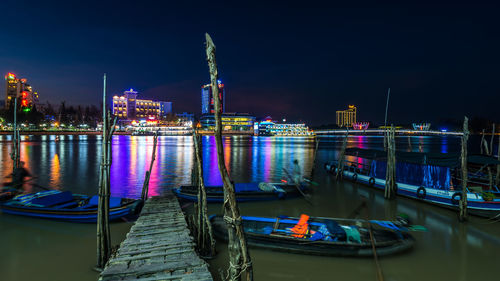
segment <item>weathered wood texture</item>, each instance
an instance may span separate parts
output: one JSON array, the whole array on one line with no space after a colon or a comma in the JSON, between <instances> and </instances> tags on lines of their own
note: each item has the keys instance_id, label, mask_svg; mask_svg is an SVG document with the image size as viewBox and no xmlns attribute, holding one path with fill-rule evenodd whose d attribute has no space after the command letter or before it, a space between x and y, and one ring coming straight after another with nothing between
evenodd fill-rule
<instances>
[{"instance_id":1,"label":"weathered wood texture","mask_svg":"<svg viewBox=\"0 0 500 281\"><path fill-rule=\"evenodd\" d=\"M171 192L162 197L152 197L147 200L138 219L131 229L126 238L121 244L115 256L110 259L100 276L99 280L105 281L112 280L181 280L185 281L192 280L213 280L205 261L200 258L195 251L193 239L190 235L184 215L176 198Z\"/></svg>"}]
</instances>

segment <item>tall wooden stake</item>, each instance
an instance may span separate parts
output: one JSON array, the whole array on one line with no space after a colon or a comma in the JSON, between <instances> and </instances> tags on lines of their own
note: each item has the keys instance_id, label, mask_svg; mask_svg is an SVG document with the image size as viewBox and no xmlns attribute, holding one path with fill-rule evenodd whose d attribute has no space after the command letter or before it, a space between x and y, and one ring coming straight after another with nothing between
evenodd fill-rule
<instances>
[{"instance_id":1,"label":"tall wooden stake","mask_svg":"<svg viewBox=\"0 0 500 281\"><path fill-rule=\"evenodd\" d=\"M343 141L341 149L339 155L338 166L337 168L336 179L339 180L343 178L343 174L345 161L345 152L347 144L348 134L348 129L347 131Z\"/></svg>"},{"instance_id":2,"label":"tall wooden stake","mask_svg":"<svg viewBox=\"0 0 500 281\"><path fill-rule=\"evenodd\" d=\"M208 215L207 199L205 186L204 182L203 173L201 141L201 136L197 135L196 130L194 130L193 135L194 144L195 150L195 156L198 178L197 182L199 187L198 194L198 223L199 233L198 240L203 251L210 256L214 256L216 252L215 245L215 240L213 234L212 226L209 220ZM209 247L206 247L204 242L208 239L209 243Z\"/></svg>"},{"instance_id":3,"label":"tall wooden stake","mask_svg":"<svg viewBox=\"0 0 500 281\"><path fill-rule=\"evenodd\" d=\"M246 241L243 230L242 221L235 197L234 187L231 181L225 165L222 140L221 108L221 104L218 87L218 73L215 55L215 46L210 36L206 32L206 51L210 74L212 91L214 99L215 111L215 136L218 158L218 166L222 178L224 189L224 201L223 205L224 211L224 218L228 227L228 247L230 267L228 271L229 275L229 280L240 280L240 276L244 273L245 280L253 280L253 273L251 259L248 250Z\"/></svg>"},{"instance_id":4,"label":"tall wooden stake","mask_svg":"<svg viewBox=\"0 0 500 281\"><path fill-rule=\"evenodd\" d=\"M495 125L493 122L492 129L492 135L490 140L489 155L491 156L493 153L493 145L495 133Z\"/></svg>"},{"instance_id":5,"label":"tall wooden stake","mask_svg":"<svg viewBox=\"0 0 500 281\"><path fill-rule=\"evenodd\" d=\"M489 181L489 188L491 191L493 184L493 177L491 168L488 164L487 168ZM491 156L492 154L489 147L488 146L487 141L483 139L483 143L485 152L486 155Z\"/></svg>"},{"instance_id":6,"label":"tall wooden stake","mask_svg":"<svg viewBox=\"0 0 500 281\"><path fill-rule=\"evenodd\" d=\"M391 129L387 131L387 158L386 177L385 190L384 197L387 199L393 199L396 192L396 171L395 148L395 131L393 126L391 126Z\"/></svg>"},{"instance_id":7,"label":"tall wooden stake","mask_svg":"<svg viewBox=\"0 0 500 281\"><path fill-rule=\"evenodd\" d=\"M497 171L495 181L495 185L497 185L497 187L500 183L500 165L497 165ZM499 136L499 140L497 154L497 158L499 162L500 160L500 134Z\"/></svg>"},{"instance_id":8,"label":"tall wooden stake","mask_svg":"<svg viewBox=\"0 0 500 281\"><path fill-rule=\"evenodd\" d=\"M482 130L482 135L480 143L480 154L483 154L483 144L485 136L485 129Z\"/></svg>"},{"instance_id":9,"label":"tall wooden stake","mask_svg":"<svg viewBox=\"0 0 500 281\"><path fill-rule=\"evenodd\" d=\"M146 173L141 195L141 199L143 202L147 200L148 197L149 185L150 178L154 162L156 158L156 153L158 136L156 133L154 136L153 148L150 165L149 169Z\"/></svg>"},{"instance_id":10,"label":"tall wooden stake","mask_svg":"<svg viewBox=\"0 0 500 281\"><path fill-rule=\"evenodd\" d=\"M20 134L17 128L17 97L15 97L14 102L14 114L13 135L13 141L12 139L13 145L13 149L11 153L11 158L13 161L13 173L19 167L20 157Z\"/></svg>"},{"instance_id":11,"label":"tall wooden stake","mask_svg":"<svg viewBox=\"0 0 500 281\"><path fill-rule=\"evenodd\" d=\"M386 103L385 117L384 126L387 131L387 121L388 109L390 94L390 88L388 88ZM387 136L388 135L384 134L384 150L387 150Z\"/></svg>"},{"instance_id":12,"label":"tall wooden stake","mask_svg":"<svg viewBox=\"0 0 500 281\"><path fill-rule=\"evenodd\" d=\"M110 114L106 108L106 74L104 74L103 81L103 124L102 128L103 132L102 141L102 156L100 168L98 212L97 223L97 262L96 269L98 270L103 269L111 254L111 240L109 224L109 208L110 186L110 168L112 159L111 158L111 138L115 130L116 121L116 117L111 125Z\"/></svg>"},{"instance_id":13,"label":"tall wooden stake","mask_svg":"<svg viewBox=\"0 0 500 281\"><path fill-rule=\"evenodd\" d=\"M462 183L462 194L461 198L459 202L459 220L464 222L467 218L467 144L469 135L468 126L468 118L464 116L463 131L461 151Z\"/></svg>"}]
</instances>

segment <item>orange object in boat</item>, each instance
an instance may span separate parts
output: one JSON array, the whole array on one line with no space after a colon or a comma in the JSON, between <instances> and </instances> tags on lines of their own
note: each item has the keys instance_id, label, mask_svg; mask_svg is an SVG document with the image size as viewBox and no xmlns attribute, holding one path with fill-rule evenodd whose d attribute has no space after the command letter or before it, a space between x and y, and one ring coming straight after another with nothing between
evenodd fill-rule
<instances>
[{"instance_id":1,"label":"orange object in boat","mask_svg":"<svg viewBox=\"0 0 500 281\"><path fill-rule=\"evenodd\" d=\"M308 225L307 221L308 221L309 217L308 215L302 214L299 221L294 227L289 230L296 234L292 234L293 237L302 238L303 238L305 234L308 234Z\"/></svg>"}]
</instances>

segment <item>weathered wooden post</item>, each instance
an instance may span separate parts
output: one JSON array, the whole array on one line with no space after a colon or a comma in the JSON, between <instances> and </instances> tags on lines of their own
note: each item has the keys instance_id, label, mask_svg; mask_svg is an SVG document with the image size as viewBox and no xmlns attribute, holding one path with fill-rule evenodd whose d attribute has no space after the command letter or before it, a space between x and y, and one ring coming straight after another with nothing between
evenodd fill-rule
<instances>
[{"instance_id":1,"label":"weathered wooden post","mask_svg":"<svg viewBox=\"0 0 500 281\"><path fill-rule=\"evenodd\" d=\"M489 188L491 191L493 184L493 177L491 169L491 168L488 164L487 168L489 181ZM491 156L492 152L491 152L489 147L488 146L487 141L483 139L483 143L485 152L486 155Z\"/></svg>"},{"instance_id":2,"label":"weathered wooden post","mask_svg":"<svg viewBox=\"0 0 500 281\"><path fill-rule=\"evenodd\" d=\"M203 174L201 136L197 135L196 130L194 130L193 135L194 144L195 150L195 155L197 176L198 190L198 212L197 216L198 220L198 241L200 242L200 246L204 253L208 254L210 256L214 256L216 251L215 246L215 240L213 236L213 232L211 224L208 217L208 212L206 190L205 188ZM209 242L209 248L204 242L208 240Z\"/></svg>"},{"instance_id":3,"label":"weathered wooden post","mask_svg":"<svg viewBox=\"0 0 500 281\"><path fill-rule=\"evenodd\" d=\"M345 155L346 145L347 147L348 134L349 132L347 128L346 134L343 141L341 149L339 154L338 167L337 166L336 180L339 180L343 178L344 170Z\"/></svg>"},{"instance_id":4,"label":"weathered wooden post","mask_svg":"<svg viewBox=\"0 0 500 281\"><path fill-rule=\"evenodd\" d=\"M390 94L390 88L388 88L387 98L386 102L385 119L384 123L384 127L387 131L387 121L388 109ZM385 152L387 150L387 146L388 142L387 136L388 135L384 134L384 148Z\"/></svg>"},{"instance_id":5,"label":"weathered wooden post","mask_svg":"<svg viewBox=\"0 0 500 281\"><path fill-rule=\"evenodd\" d=\"M315 139L315 146L313 162L312 167L311 176L311 180L312 180L314 175L316 163L317 156L317 152L319 145L319 139L317 136Z\"/></svg>"},{"instance_id":6,"label":"weathered wooden post","mask_svg":"<svg viewBox=\"0 0 500 281\"><path fill-rule=\"evenodd\" d=\"M495 184L498 186L500 183L500 165L497 165L497 171L495 180ZM498 144L497 157L498 161L500 161L500 134L499 136L499 140Z\"/></svg>"},{"instance_id":7,"label":"weathered wooden post","mask_svg":"<svg viewBox=\"0 0 500 281\"><path fill-rule=\"evenodd\" d=\"M495 133L495 123L493 123L492 128L492 133L490 141L489 153L490 157L493 153L493 145Z\"/></svg>"},{"instance_id":8,"label":"weathered wooden post","mask_svg":"<svg viewBox=\"0 0 500 281\"><path fill-rule=\"evenodd\" d=\"M461 160L462 182L462 192L461 197L459 203L459 220L464 222L467 218L467 144L469 135L468 126L468 118L464 116L463 131L461 151Z\"/></svg>"},{"instance_id":9,"label":"weathered wooden post","mask_svg":"<svg viewBox=\"0 0 500 281\"><path fill-rule=\"evenodd\" d=\"M109 208L110 186L111 147L111 138L115 130L116 118L110 127L110 114L106 108L106 74L104 74L103 81L103 104L102 149L102 157L100 166L98 211L97 222L97 262L96 269L101 270L103 269L111 254L111 239L109 225Z\"/></svg>"},{"instance_id":10,"label":"weathered wooden post","mask_svg":"<svg viewBox=\"0 0 500 281\"><path fill-rule=\"evenodd\" d=\"M147 171L146 172L141 195L141 199L144 203L146 201L148 197L149 185L150 178L154 162L156 158L156 154L158 135L156 134L154 135L153 148L149 170Z\"/></svg>"},{"instance_id":11,"label":"weathered wooden post","mask_svg":"<svg viewBox=\"0 0 500 281\"><path fill-rule=\"evenodd\" d=\"M395 132L394 128L391 124L391 129L387 133L387 158L386 177L384 197L387 199L393 199L396 192L396 185L395 181L396 177L396 171L395 148L395 135L394 137Z\"/></svg>"},{"instance_id":12,"label":"weathered wooden post","mask_svg":"<svg viewBox=\"0 0 500 281\"><path fill-rule=\"evenodd\" d=\"M13 161L13 174L19 165L20 159L20 136L19 132L17 128L17 97L15 97L14 102L14 111L13 136L12 143L13 141L13 149L11 153L11 158Z\"/></svg>"},{"instance_id":13,"label":"weathered wooden post","mask_svg":"<svg viewBox=\"0 0 500 281\"><path fill-rule=\"evenodd\" d=\"M228 244L229 260L230 266L228 271L229 275L229 280L239 280L243 272L246 280L253 280L253 273L251 259L248 250L245 236L244 235L241 216L236 201L234 187L231 181L225 165L222 140L221 108L221 104L218 87L218 73L215 55L215 46L210 36L206 32L206 51L210 74L212 91L214 99L215 111L215 136L218 158L218 167L222 178L224 190L224 201L223 205L224 213L224 219L228 227Z\"/></svg>"},{"instance_id":14,"label":"weathered wooden post","mask_svg":"<svg viewBox=\"0 0 500 281\"><path fill-rule=\"evenodd\" d=\"M480 154L483 154L483 144L485 136L485 129L483 129L481 135L482 135L480 143Z\"/></svg>"}]
</instances>

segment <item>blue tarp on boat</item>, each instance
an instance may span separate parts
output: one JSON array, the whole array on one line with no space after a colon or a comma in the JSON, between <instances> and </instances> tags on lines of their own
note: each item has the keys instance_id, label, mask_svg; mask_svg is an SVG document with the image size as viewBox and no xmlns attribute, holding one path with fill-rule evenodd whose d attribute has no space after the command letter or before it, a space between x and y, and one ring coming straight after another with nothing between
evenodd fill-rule
<instances>
[{"instance_id":1,"label":"blue tarp on boat","mask_svg":"<svg viewBox=\"0 0 500 281\"><path fill-rule=\"evenodd\" d=\"M400 162L396 162L396 181L402 183L444 190L449 190L450 186L450 168L448 167L428 165L423 165ZM370 176L376 178L385 179L386 175L386 168L387 164L385 161L373 160L371 164L370 172Z\"/></svg>"}]
</instances>

